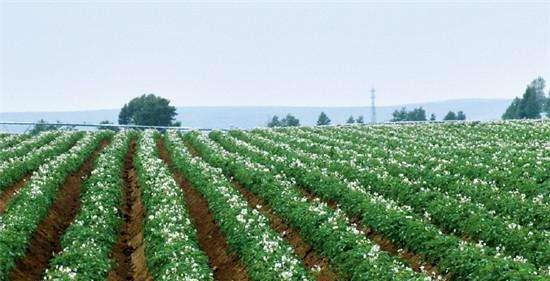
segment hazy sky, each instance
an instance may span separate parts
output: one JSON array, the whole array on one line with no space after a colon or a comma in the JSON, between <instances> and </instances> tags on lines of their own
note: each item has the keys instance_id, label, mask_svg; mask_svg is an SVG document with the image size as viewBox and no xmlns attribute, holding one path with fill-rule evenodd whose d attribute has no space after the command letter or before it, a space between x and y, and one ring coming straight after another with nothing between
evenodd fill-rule
<instances>
[{"instance_id":1,"label":"hazy sky","mask_svg":"<svg viewBox=\"0 0 550 281\"><path fill-rule=\"evenodd\" d=\"M68 110L117 108L133 97L145 93L154 93L168 98L176 105L307 105L318 106L369 105L369 87L376 86L378 106L462 98L512 98L523 93L526 84L540 74L550 81L550 5L539 2L508 4L476 3L460 4L437 4L424 1L415 3L393 2L389 4L371 3L273 3L203 4L161 3L110 4L88 1L84 4L48 4L4 2L1 7L1 88L0 111Z\"/></svg>"}]
</instances>

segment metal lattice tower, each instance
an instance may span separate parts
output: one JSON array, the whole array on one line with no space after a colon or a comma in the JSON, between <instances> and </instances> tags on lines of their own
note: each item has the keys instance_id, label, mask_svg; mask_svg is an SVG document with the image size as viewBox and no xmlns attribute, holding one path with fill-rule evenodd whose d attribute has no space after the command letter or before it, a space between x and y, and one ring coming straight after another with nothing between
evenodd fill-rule
<instances>
[{"instance_id":1,"label":"metal lattice tower","mask_svg":"<svg viewBox=\"0 0 550 281\"><path fill-rule=\"evenodd\" d=\"M376 117L375 100L375 90L373 86L371 89L371 123L374 124L376 123Z\"/></svg>"}]
</instances>

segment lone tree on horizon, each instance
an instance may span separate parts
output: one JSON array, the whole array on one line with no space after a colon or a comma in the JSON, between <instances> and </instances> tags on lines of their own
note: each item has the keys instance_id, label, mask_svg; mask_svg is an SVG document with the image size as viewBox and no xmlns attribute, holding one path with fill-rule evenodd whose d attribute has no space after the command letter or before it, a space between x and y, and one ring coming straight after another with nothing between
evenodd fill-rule
<instances>
[{"instance_id":1,"label":"lone tree on horizon","mask_svg":"<svg viewBox=\"0 0 550 281\"><path fill-rule=\"evenodd\" d=\"M323 112L320 113L317 123L318 126L325 125L330 125L331 123L331 121L327 115Z\"/></svg>"},{"instance_id":2,"label":"lone tree on horizon","mask_svg":"<svg viewBox=\"0 0 550 281\"><path fill-rule=\"evenodd\" d=\"M119 114L119 118L118 123L121 124L143 125L150 126L180 126L181 122L174 122L176 114L176 107L169 105L169 100L152 94L145 95L132 99L132 100L123 106Z\"/></svg>"}]
</instances>

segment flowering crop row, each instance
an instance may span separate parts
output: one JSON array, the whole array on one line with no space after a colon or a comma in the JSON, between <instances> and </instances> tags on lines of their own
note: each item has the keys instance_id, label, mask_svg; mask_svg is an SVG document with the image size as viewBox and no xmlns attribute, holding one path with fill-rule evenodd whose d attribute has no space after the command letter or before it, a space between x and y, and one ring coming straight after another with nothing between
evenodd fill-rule
<instances>
[{"instance_id":1,"label":"flowering crop row","mask_svg":"<svg viewBox=\"0 0 550 281\"><path fill-rule=\"evenodd\" d=\"M50 262L49 268L46 272L45 280L105 280L110 269L112 262L109 255L113 246L116 242L121 224L121 218L118 209L122 201L122 190L123 186L122 171L124 159L128 151L130 140L135 133L129 131L116 134L110 145L99 155L96 166L83 186L83 193L81 197L81 208L75 219L63 235L61 242L62 251L57 254Z\"/></svg>"},{"instance_id":2,"label":"flowering crop row","mask_svg":"<svg viewBox=\"0 0 550 281\"><path fill-rule=\"evenodd\" d=\"M318 159L324 154L312 154L296 147L290 153L287 145L282 145L266 138L260 137L254 137L255 143L273 151L277 150L279 154L283 153L288 156L345 176L348 180L357 182L370 191L380 193L387 197L412 207L419 214L424 214L433 223L450 232L463 234L474 239L481 240L494 247L504 248L504 252L514 256L519 260L526 258L540 268L549 263L550 256L550 245L548 241L548 233L531 228L518 226L518 225L500 218L494 217L480 206L458 198L454 198L425 185L405 180L401 177L389 175L381 170L370 166L362 167L357 165L355 159L328 161Z\"/></svg>"},{"instance_id":3,"label":"flowering crop row","mask_svg":"<svg viewBox=\"0 0 550 281\"><path fill-rule=\"evenodd\" d=\"M425 165L427 169L435 168L439 175L455 176L461 176L490 185L492 189L503 190L522 197L533 198L542 195L549 196L550 187L545 188L539 184L549 179L547 172L550 168L549 155L544 149L549 136L550 122L507 122L494 124L439 126L383 126L370 130L354 126L340 132L339 139L352 141L360 144L368 142L363 148L369 147L376 151L375 155L387 153L402 157L404 161Z\"/></svg>"},{"instance_id":4,"label":"flowering crop row","mask_svg":"<svg viewBox=\"0 0 550 281\"><path fill-rule=\"evenodd\" d=\"M5 149L10 147L20 142L21 142L30 137L30 135L28 134L8 134L1 138L0 140L0 149Z\"/></svg>"},{"instance_id":5,"label":"flowering crop row","mask_svg":"<svg viewBox=\"0 0 550 281\"><path fill-rule=\"evenodd\" d=\"M325 154L331 151L336 152L329 155L333 160L352 162L354 165L376 169L378 173L386 173L419 185L428 186L432 189L452 196L460 200L474 203L486 210L492 215L501 216L507 220L517 224L541 230L550 229L550 219L547 215L550 211L550 207L537 200L525 200L525 195L520 193L500 190L495 184L477 179L471 180L462 175L448 172L444 166L439 164L441 159L435 157L435 152L426 149L401 147L389 151L379 147L387 145L387 141L378 139L374 142L365 136L359 137L355 135L355 141L341 140L353 128L342 128L337 130L312 130L304 129L283 131L288 135L284 136L277 132L270 132L264 131L264 135L269 138L283 138L285 142L294 147L299 147L316 154ZM414 150L418 158L424 158L423 162L411 161L412 157L407 151Z\"/></svg>"},{"instance_id":6,"label":"flowering crop row","mask_svg":"<svg viewBox=\"0 0 550 281\"><path fill-rule=\"evenodd\" d=\"M25 140L14 146L0 150L0 163L14 157L19 157L28 153L35 149L47 144L51 141L57 136L60 135L56 132L48 131L35 136Z\"/></svg>"},{"instance_id":7,"label":"flowering crop row","mask_svg":"<svg viewBox=\"0 0 550 281\"><path fill-rule=\"evenodd\" d=\"M5 213L0 216L0 266L0 280L7 280L8 276L15 265L17 259L21 257L25 254L28 243L33 233L39 224L47 214L57 195L59 187L61 186L69 174L77 170L93 152L101 141L112 134L104 131L97 133L88 133L74 146L66 152L43 164L38 169L31 177L27 183L15 196L9 203Z\"/></svg>"},{"instance_id":8,"label":"flowering crop row","mask_svg":"<svg viewBox=\"0 0 550 281\"><path fill-rule=\"evenodd\" d=\"M247 201L239 192L225 177L220 169L214 168L198 157L192 157L177 133L171 132L166 139L176 168L181 171L194 187L204 196L213 215L215 220L224 234L230 248L234 249L247 269L248 274L252 280L313 280L309 275L302 262L294 255L292 247L274 230L270 227L268 219L257 210L249 207Z\"/></svg>"},{"instance_id":9,"label":"flowering crop row","mask_svg":"<svg viewBox=\"0 0 550 281\"><path fill-rule=\"evenodd\" d=\"M280 151L271 146L264 143L264 147L273 151L269 152L259 150L243 143L237 145L237 141L218 133L212 135L220 142L233 143L232 147L239 150L241 154L249 155L254 158L256 162L267 164L274 170L295 178L298 184L307 188L327 200L334 200L352 217L360 217L363 223L392 240L395 244L424 256L427 261L438 266L443 273L450 273L457 279L466 279L476 276L481 280L494 280L495 277L504 278L530 279L536 273L533 266L512 261L506 258L494 257L481 245L472 245L464 242L452 235L445 235L438 229L410 211L410 207L405 206L401 207L394 202L386 199L376 193L371 193L364 189L358 182L348 181L310 163L304 162L297 158L292 156L290 147ZM245 133L232 132L244 139Z\"/></svg>"},{"instance_id":10,"label":"flowering crop row","mask_svg":"<svg viewBox=\"0 0 550 281\"><path fill-rule=\"evenodd\" d=\"M299 230L303 239L328 258L334 264L342 279L349 280L429 280L430 277L422 273L416 273L395 258L380 250L379 246L371 242L359 231L355 225L351 224L338 208L335 212L325 204L318 201L308 201L300 192L294 183L281 175L273 174L267 167L251 162L249 158L238 153L227 151L217 144L197 134L191 133L186 135L187 140L199 151L207 161L221 168L241 182L254 193L270 204L274 211L293 227ZM211 133L216 139L217 133Z\"/></svg>"},{"instance_id":11,"label":"flowering crop row","mask_svg":"<svg viewBox=\"0 0 550 281\"><path fill-rule=\"evenodd\" d=\"M213 274L208 265L208 260L205 254L199 249L196 231L190 219L184 200L182 191L172 177L168 168L159 157L156 147L155 134L151 131L146 131L139 136L137 152L134 161L137 172L142 201L145 208L144 227L144 233L145 255L149 271L154 280L180 281L187 280L213 280Z\"/></svg>"},{"instance_id":12,"label":"flowering crop row","mask_svg":"<svg viewBox=\"0 0 550 281\"><path fill-rule=\"evenodd\" d=\"M288 145L282 145L267 138L255 137L251 141L280 155L285 155L289 161L297 159L310 165L326 169L336 176L342 175L350 181L355 181L370 192L376 192L401 203L409 205L420 215L424 214L433 223L450 232L463 234L475 239L481 240L494 247L504 248L504 252L514 256L520 261L525 258L539 267L549 264L550 245L548 241L547 233L524 227L519 227L503 219L491 216L480 206L454 198L424 185L416 185L399 177L394 177L370 167L361 167L356 165L353 159L347 160L327 161L317 154L309 153L299 148L289 149Z\"/></svg>"},{"instance_id":13,"label":"flowering crop row","mask_svg":"<svg viewBox=\"0 0 550 281\"><path fill-rule=\"evenodd\" d=\"M51 142L21 157L14 158L3 162L0 165L0 191L4 190L5 188L23 178L28 173L35 170L49 159L58 155L66 151L77 141L84 135L81 133L71 133L73 132L63 134Z\"/></svg>"}]
</instances>

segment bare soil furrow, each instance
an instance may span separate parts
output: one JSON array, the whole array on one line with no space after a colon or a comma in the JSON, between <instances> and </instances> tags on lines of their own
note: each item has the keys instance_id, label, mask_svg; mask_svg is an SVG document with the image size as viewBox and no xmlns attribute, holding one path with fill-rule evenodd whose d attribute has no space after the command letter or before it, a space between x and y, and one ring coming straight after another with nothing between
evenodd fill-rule
<instances>
[{"instance_id":1,"label":"bare soil furrow","mask_svg":"<svg viewBox=\"0 0 550 281\"><path fill-rule=\"evenodd\" d=\"M121 212L123 216L123 224L120 230L118 241L113 248L111 255L116 264L109 274L107 279L112 281L121 280L148 281L153 280L148 270L145 257L143 235L143 228L144 208L141 199L141 195L137 181L136 171L133 162L136 149L136 141L132 139L130 149L125 158L123 176L124 181L123 186L123 201L120 207Z\"/></svg>"}]
</instances>

